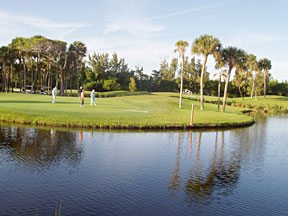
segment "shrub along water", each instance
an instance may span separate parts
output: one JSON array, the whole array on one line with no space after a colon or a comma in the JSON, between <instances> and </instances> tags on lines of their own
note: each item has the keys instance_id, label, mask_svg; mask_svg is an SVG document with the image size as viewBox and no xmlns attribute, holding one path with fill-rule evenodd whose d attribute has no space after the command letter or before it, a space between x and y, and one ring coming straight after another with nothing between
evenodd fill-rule
<instances>
[{"instance_id":1,"label":"shrub along water","mask_svg":"<svg viewBox=\"0 0 288 216\"><path fill-rule=\"evenodd\" d=\"M265 99L264 100L264 96L258 96L258 99L247 97L243 98L229 98L227 102L227 105L235 107L239 107L243 108L252 109L257 111L272 112L287 112L288 108L288 97L283 96L269 95L265 97L267 98ZM206 103L217 104L217 98L213 97L206 97L205 100ZM189 97L186 99L190 100L199 101L201 100L197 97Z\"/></svg>"}]
</instances>

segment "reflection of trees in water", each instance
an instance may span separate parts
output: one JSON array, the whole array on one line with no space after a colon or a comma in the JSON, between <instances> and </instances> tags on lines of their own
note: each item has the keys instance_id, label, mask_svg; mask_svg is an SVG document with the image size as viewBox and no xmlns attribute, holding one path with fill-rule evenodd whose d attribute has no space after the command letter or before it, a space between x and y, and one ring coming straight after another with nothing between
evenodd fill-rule
<instances>
[{"instance_id":1,"label":"reflection of trees in water","mask_svg":"<svg viewBox=\"0 0 288 216\"><path fill-rule=\"evenodd\" d=\"M196 153L195 157L195 161L193 169L189 174L186 181L183 184L183 189L185 196L185 201L192 204L195 203L202 203L204 204L211 201L213 194L213 192L217 191L223 193L232 192L236 186L239 178L240 162L240 158L239 151L232 152L229 154L224 154L225 145L224 140L224 131L222 131L222 140L221 145L218 145L218 132L216 132L216 136L213 153L212 160L209 162L208 158L201 158L200 150L201 144L202 132L198 132L198 138L197 147L193 149L195 149ZM180 164L180 140L178 137L178 141L175 168L168 189L174 191L174 195L180 191L180 178L179 174ZM192 132L190 132L189 147L189 157L192 150ZM201 165L201 161L205 163L209 163L208 169L204 169Z\"/></svg>"},{"instance_id":2,"label":"reflection of trees in water","mask_svg":"<svg viewBox=\"0 0 288 216\"><path fill-rule=\"evenodd\" d=\"M186 196L185 200L190 203L200 202L204 204L206 201L210 201L210 199L214 191L221 191L226 193L232 191L235 187L237 183L239 177L239 173L240 165L239 157L235 157L235 153L231 154L230 157L225 160L224 147L224 133L222 130L222 144L218 153L218 132L216 132L216 136L213 155L213 158L209 166L208 172L202 172L200 165L200 156L201 135L201 131L199 134L197 153L196 156L195 169L189 174L187 182L185 183L184 190Z\"/></svg>"},{"instance_id":3,"label":"reflection of trees in water","mask_svg":"<svg viewBox=\"0 0 288 216\"><path fill-rule=\"evenodd\" d=\"M176 192L178 192L180 188L180 178L179 174L180 164L180 144L181 134L179 131L178 136L178 142L177 146L176 161L175 166L172 177L169 184L168 189L168 190L172 192L170 195L170 197L172 197L176 195Z\"/></svg>"},{"instance_id":4,"label":"reflection of trees in water","mask_svg":"<svg viewBox=\"0 0 288 216\"><path fill-rule=\"evenodd\" d=\"M242 158L245 163L251 163L252 166L258 169L253 169L254 172L261 172L261 167L264 162L265 148L265 140L267 139L266 135L269 133L266 133L267 118L268 116L266 114L256 113L254 117L255 117L256 122L253 126L241 129L236 129L231 131L232 136L239 142L240 148L240 153Z\"/></svg>"},{"instance_id":5,"label":"reflection of trees in water","mask_svg":"<svg viewBox=\"0 0 288 216\"><path fill-rule=\"evenodd\" d=\"M77 143L77 136L75 132L67 132L52 130L43 130L32 128L4 127L0 127L0 148L5 148L5 151L0 151L0 155L3 154L7 154L9 160L18 162L28 168L34 170L44 170L52 166L52 165L56 165L60 162L65 162L73 166L77 165L81 159L83 150L81 144Z\"/></svg>"}]
</instances>

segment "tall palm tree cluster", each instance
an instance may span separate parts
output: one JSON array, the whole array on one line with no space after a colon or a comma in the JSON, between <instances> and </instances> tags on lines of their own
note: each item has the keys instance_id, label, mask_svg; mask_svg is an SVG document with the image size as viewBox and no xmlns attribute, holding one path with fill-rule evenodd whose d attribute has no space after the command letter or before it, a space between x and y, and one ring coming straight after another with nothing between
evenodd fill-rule
<instances>
[{"instance_id":1,"label":"tall palm tree cluster","mask_svg":"<svg viewBox=\"0 0 288 216\"><path fill-rule=\"evenodd\" d=\"M130 77L133 77L138 90L158 91L169 89L177 89L177 84L174 79L175 74L178 70L178 60L174 57L169 68L168 61L163 61L159 71L154 70L150 76L143 73L143 67L136 67L136 70L129 69L123 58L119 60L117 54L113 54L110 60L108 54L91 54L86 62L83 60L86 55L87 49L84 43L80 41L76 41L69 45L64 41L48 39L42 36L37 35L30 38L18 37L12 40L9 45L0 47L0 79L1 91L13 91L14 87L24 92L28 91L35 92L43 90L48 92L56 85L60 90L60 95L64 95L65 90L75 88L79 89L81 80L82 85L97 89L98 84L107 90L120 89L128 89ZM187 41L180 40L176 44L175 52L179 53L181 65L180 80L180 93L179 108L182 108L182 102L183 82L187 82L187 74L195 72L195 76L189 75L189 82L200 84L201 110L204 110L204 91L209 87L205 87L205 81L208 75L206 64L209 56L213 56L216 62L215 68L220 70L219 74L218 97L219 104L220 102L221 78L226 79L222 110L224 113L227 96L231 72L235 70L235 76L232 84L238 87L241 96L243 87L248 81L251 86L251 96L257 98L257 91L264 86L264 97L266 97L267 81L269 77L269 71L271 68L271 61L266 58L261 59L257 61L256 56L252 54L247 54L241 49L234 47L223 47L218 38L208 35L202 35L192 42L191 53L203 56L203 61L195 62L194 56L190 62L185 54L189 45ZM168 84L170 87L166 88Z\"/></svg>"},{"instance_id":2,"label":"tall palm tree cluster","mask_svg":"<svg viewBox=\"0 0 288 216\"><path fill-rule=\"evenodd\" d=\"M271 61L266 58L261 59L257 62L256 56L252 54L248 54L243 50L236 47L223 47L218 38L206 34L202 35L194 40L191 50L192 54L201 55L203 56L203 62L200 81L200 86L201 110L204 110L204 91L203 78L205 73L206 65L209 55L212 55L214 58L216 63L215 68L222 70L219 74L218 99L220 96L220 91L221 75L226 79L223 99L222 112L224 112L227 100L227 96L230 78L232 70L235 69L235 78L233 83L238 87L241 95L241 88L243 84L243 80L248 77L252 82L251 98L254 94L257 100L256 80L259 74L263 74L264 92L264 98L266 98L267 80L271 66ZM179 108L182 108L183 75L185 72L184 61L186 49L189 45L187 41L179 40L175 45L176 47L175 51L178 52L182 60L181 77L180 97L179 104ZM219 110L219 104L218 107Z\"/></svg>"},{"instance_id":3,"label":"tall palm tree cluster","mask_svg":"<svg viewBox=\"0 0 288 216\"><path fill-rule=\"evenodd\" d=\"M87 49L84 43L77 41L73 42L68 48L66 42L57 40L52 40L38 35L30 38L18 37L12 40L12 42L7 46L0 47L0 58L1 82L2 90L7 92L9 91L13 91L13 88L19 88L24 92L29 90L32 92L42 90L51 90L52 86L60 86L60 95L64 95L64 90L67 90L69 83L72 90L73 78L73 73L77 74L77 86L79 89L79 66L86 54Z\"/></svg>"}]
</instances>

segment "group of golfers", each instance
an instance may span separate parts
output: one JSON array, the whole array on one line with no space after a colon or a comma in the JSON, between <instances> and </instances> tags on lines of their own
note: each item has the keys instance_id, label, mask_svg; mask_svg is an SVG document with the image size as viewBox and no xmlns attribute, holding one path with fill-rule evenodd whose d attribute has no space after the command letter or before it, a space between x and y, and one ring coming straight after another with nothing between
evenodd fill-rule
<instances>
[{"instance_id":1,"label":"group of golfers","mask_svg":"<svg viewBox=\"0 0 288 216\"><path fill-rule=\"evenodd\" d=\"M80 99L81 102L80 107L83 108L84 106L85 96L85 92L83 88L84 87L80 87L78 91L78 95ZM52 99L53 97L52 102L53 104L57 102L56 101L57 90L58 92L57 87L54 87L52 91ZM95 91L94 88L90 94L91 101L90 105L96 105L95 100Z\"/></svg>"}]
</instances>

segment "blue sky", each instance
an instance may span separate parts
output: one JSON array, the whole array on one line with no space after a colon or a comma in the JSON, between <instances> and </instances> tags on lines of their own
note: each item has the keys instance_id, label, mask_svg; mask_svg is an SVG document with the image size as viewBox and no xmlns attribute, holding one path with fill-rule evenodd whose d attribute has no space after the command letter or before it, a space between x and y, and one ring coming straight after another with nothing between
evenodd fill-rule
<instances>
[{"instance_id":1,"label":"blue sky","mask_svg":"<svg viewBox=\"0 0 288 216\"><path fill-rule=\"evenodd\" d=\"M77 40L81 40L86 44L89 53L98 52L107 52L111 54L116 51L120 57L124 57L130 68L143 65L145 73L150 74L153 69L158 69L162 58L170 58L178 56L174 53L175 43L179 40L185 40L189 42L189 47L186 54L191 56L191 45L195 38L203 34L210 34L219 38L223 46L236 46L256 55L258 59L266 57L272 61L272 76L280 81L288 79L288 41L288 0L194 0L168 0L164 1L148 0L89 0L75 1L57 0L41 1L37 0L15 1L2 1L0 5L0 46L10 44L12 39L18 36L29 37L39 34L49 38L64 40L70 43ZM208 70L212 75L215 71L213 60L211 56L208 60Z\"/></svg>"}]
</instances>

